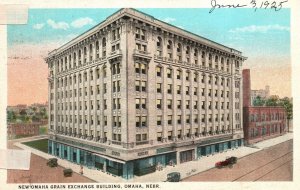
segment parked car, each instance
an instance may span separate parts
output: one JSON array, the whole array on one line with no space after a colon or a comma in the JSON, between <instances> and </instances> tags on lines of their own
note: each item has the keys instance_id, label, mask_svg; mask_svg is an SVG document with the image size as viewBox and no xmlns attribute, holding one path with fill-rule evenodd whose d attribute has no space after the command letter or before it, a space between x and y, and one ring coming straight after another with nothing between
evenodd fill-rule
<instances>
[{"instance_id":1,"label":"parked car","mask_svg":"<svg viewBox=\"0 0 300 190\"><path fill-rule=\"evenodd\" d=\"M71 177L73 173L73 170L69 168L65 169L63 171L65 177Z\"/></svg>"},{"instance_id":2,"label":"parked car","mask_svg":"<svg viewBox=\"0 0 300 190\"><path fill-rule=\"evenodd\" d=\"M229 157L225 159L227 160L217 162L215 165L215 167L220 168L228 166L231 167L232 167L234 163L235 165L237 161L237 157L231 156L233 157Z\"/></svg>"},{"instance_id":3,"label":"parked car","mask_svg":"<svg viewBox=\"0 0 300 190\"><path fill-rule=\"evenodd\" d=\"M178 172L173 172L168 174L167 175L167 180L165 181L170 182L179 182L180 180L180 173Z\"/></svg>"},{"instance_id":4,"label":"parked car","mask_svg":"<svg viewBox=\"0 0 300 190\"><path fill-rule=\"evenodd\" d=\"M58 166L57 162L57 158L50 158L49 160L48 158L47 165L47 166L52 167L57 167Z\"/></svg>"}]
</instances>

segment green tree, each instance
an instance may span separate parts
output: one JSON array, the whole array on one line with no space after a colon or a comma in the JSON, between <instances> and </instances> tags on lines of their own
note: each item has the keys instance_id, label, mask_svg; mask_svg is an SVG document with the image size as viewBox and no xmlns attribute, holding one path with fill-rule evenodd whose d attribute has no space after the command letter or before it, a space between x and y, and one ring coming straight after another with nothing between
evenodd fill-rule
<instances>
[{"instance_id":1,"label":"green tree","mask_svg":"<svg viewBox=\"0 0 300 190\"><path fill-rule=\"evenodd\" d=\"M16 115L14 111L7 111L7 121L10 122L14 122L16 119Z\"/></svg>"},{"instance_id":2,"label":"green tree","mask_svg":"<svg viewBox=\"0 0 300 190\"><path fill-rule=\"evenodd\" d=\"M284 97L286 98L281 99L279 105L280 105L285 108L287 120L288 130L289 132L289 125L290 121L293 117L293 104L291 100L288 97Z\"/></svg>"},{"instance_id":3,"label":"green tree","mask_svg":"<svg viewBox=\"0 0 300 190\"><path fill-rule=\"evenodd\" d=\"M265 104L265 100L259 96L257 96L253 101L253 106L264 106Z\"/></svg>"},{"instance_id":4,"label":"green tree","mask_svg":"<svg viewBox=\"0 0 300 190\"><path fill-rule=\"evenodd\" d=\"M27 113L25 109L23 109L20 111L20 115L23 116L27 115Z\"/></svg>"},{"instance_id":5,"label":"green tree","mask_svg":"<svg viewBox=\"0 0 300 190\"><path fill-rule=\"evenodd\" d=\"M279 100L278 96L273 96L269 98L268 98L265 103L266 106L278 106L279 102Z\"/></svg>"}]
</instances>

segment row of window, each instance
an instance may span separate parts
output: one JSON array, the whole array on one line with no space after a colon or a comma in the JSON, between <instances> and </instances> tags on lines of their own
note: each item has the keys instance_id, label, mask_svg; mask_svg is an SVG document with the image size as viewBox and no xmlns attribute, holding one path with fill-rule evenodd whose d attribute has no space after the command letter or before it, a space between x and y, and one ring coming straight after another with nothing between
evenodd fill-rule
<instances>
[{"instance_id":1,"label":"row of window","mask_svg":"<svg viewBox=\"0 0 300 190\"><path fill-rule=\"evenodd\" d=\"M220 92L220 97L223 98L225 93L224 92L223 90L215 90L214 92L214 96L217 97ZM156 86L156 92L158 93L162 93L162 83L157 83ZM173 85L171 84L167 84L167 92L168 94L172 94L173 90ZM181 95L182 93L182 87L181 85L177 85L176 88L176 94ZM191 87L189 86L185 86L185 93L186 95L190 95L191 93ZM198 96L198 89L199 88L195 87L193 89L193 95ZM210 97L212 97L212 89L207 89L207 95ZM201 91L201 95L204 96L205 96L205 88L202 88ZM226 97L229 98L229 91L226 91Z\"/></svg>"},{"instance_id":2,"label":"row of window","mask_svg":"<svg viewBox=\"0 0 300 190\"><path fill-rule=\"evenodd\" d=\"M57 88L64 87L64 86L67 87L68 85L72 85L72 83L77 84L77 81L79 81L79 83L86 82L88 81L88 73L86 72L82 73L84 74L80 73L78 74L78 78L75 74L73 77L67 77L59 79L57 79ZM112 71L112 75L120 74L121 63L115 63L111 65ZM89 72L89 81L93 81L94 79L94 72L95 71L91 70ZM99 68L95 70L96 74L96 79L100 79L100 76L101 72ZM102 71L103 77L103 78L107 77L106 67L105 69L104 67ZM53 83L50 83L50 88L53 89Z\"/></svg>"},{"instance_id":3,"label":"row of window","mask_svg":"<svg viewBox=\"0 0 300 190\"><path fill-rule=\"evenodd\" d=\"M267 121L278 120L276 121L284 119L284 113L273 113L269 114L250 114L250 122L266 121Z\"/></svg>"},{"instance_id":4,"label":"row of window","mask_svg":"<svg viewBox=\"0 0 300 190\"><path fill-rule=\"evenodd\" d=\"M249 132L249 134L251 138L260 136L261 135L263 136L267 134L267 133L271 134L276 133L278 132L278 128L282 127L281 126L279 123L279 125L275 124L277 125L272 125L269 127L255 128L251 128Z\"/></svg>"},{"instance_id":5,"label":"row of window","mask_svg":"<svg viewBox=\"0 0 300 190\"><path fill-rule=\"evenodd\" d=\"M227 80L225 78L221 78L220 80L219 76L215 76L214 83L216 85L218 85L220 81L220 85L223 86L225 83L226 80L226 86L229 87L230 81L229 77ZM201 77L201 82L204 83L206 78L208 82L208 84L212 84L213 77L214 76L210 75L206 77L205 74L202 74ZM162 67L156 67L156 76L158 77L162 77L162 72L163 74ZM171 68L166 68L167 79L168 78L173 78L173 73ZM181 80L183 77L182 71L181 70L177 70L176 73L176 78L179 80ZM185 75L185 79L188 81L190 81L191 77L191 72L187 71ZM198 82L198 74L196 73L194 73L194 79L193 77L194 82Z\"/></svg>"},{"instance_id":6,"label":"row of window","mask_svg":"<svg viewBox=\"0 0 300 190\"><path fill-rule=\"evenodd\" d=\"M83 49L80 49L75 52L72 53L65 57L60 59L57 63L58 72L62 71L76 67L77 63L80 66L82 62L85 63L87 62L87 57L89 57L89 60L93 60L93 58L100 58L100 42L101 40L102 53L102 57L106 57L106 49L107 39L108 38L104 37L100 40L97 40L93 43L92 43L87 46L83 47ZM120 39L121 32L121 28L117 28L111 31L111 37L112 41L115 41ZM121 48L119 43L116 44L112 45L112 52L117 50ZM75 65L72 65L72 61L73 63ZM77 61L78 58L78 63ZM51 67L53 66L52 64Z\"/></svg>"},{"instance_id":7,"label":"row of window","mask_svg":"<svg viewBox=\"0 0 300 190\"><path fill-rule=\"evenodd\" d=\"M198 62L198 58L199 52L197 48L194 48L193 52L191 46L186 46L185 48L185 52L183 50L182 44L177 42L176 46L174 46L172 41L168 40L166 45L167 47L167 52L168 58L173 59L174 52L173 49L176 48L176 53L175 51L176 58L178 61L182 61L183 53L185 53L186 63L187 61L189 64L192 56L194 57L194 62L197 66ZM156 54L159 56L163 56L163 41L161 37L157 37L156 48ZM224 67L225 62L225 58L224 57L220 57L216 54L214 57L215 64L215 68L218 69L219 65L218 64L220 61L221 65L221 70L225 70L225 65ZM205 66L205 58L208 54L209 66L211 68L212 68L212 64L213 56L211 53L206 53L205 51L201 51L201 58L203 61L203 66ZM226 71L229 72L230 68L229 59L226 59L226 64L227 68ZM240 65L239 61L235 61L235 66L237 69L241 66Z\"/></svg>"},{"instance_id":8,"label":"row of window","mask_svg":"<svg viewBox=\"0 0 300 190\"><path fill-rule=\"evenodd\" d=\"M78 110L88 110L88 106L90 110L100 110L100 100L97 100L95 103L96 103L96 107L94 106L94 100L91 100L89 105L88 105L88 101L79 101L78 103L76 102L62 103L58 103L57 105L57 109L60 110ZM119 98L114 98L112 102L113 102L112 108L115 110L116 109L121 109L121 99ZM107 101L105 98L103 101L103 110L105 110L109 107L107 105ZM50 110L52 110L54 109L53 104L50 104Z\"/></svg>"},{"instance_id":9,"label":"row of window","mask_svg":"<svg viewBox=\"0 0 300 190\"><path fill-rule=\"evenodd\" d=\"M222 122L226 120L227 122L230 119L229 114L221 114L219 119L219 116L218 114L215 114L214 120L217 122L218 122L218 120L222 121ZM168 115L167 118L167 123L168 125L172 125L173 123L173 115ZM158 116L157 117L157 126L161 126L162 124L162 118L164 118L160 115ZM178 115L177 114L176 119L177 124L182 124L182 115ZM190 115L186 115L185 118L185 122L186 124L190 124L191 122L191 117ZM198 116L196 113L194 116L194 123L197 124L198 124ZM210 114L208 116L208 122L212 122L213 120L213 116L214 115ZM201 122L204 123L205 123L206 118L204 113L203 115L202 113Z\"/></svg>"},{"instance_id":10,"label":"row of window","mask_svg":"<svg viewBox=\"0 0 300 190\"><path fill-rule=\"evenodd\" d=\"M209 102L202 101L201 106L201 107L203 110L206 109L206 104L208 104L208 109L213 109L212 101L207 101ZM220 104L220 109L225 109L225 102L220 102L216 101L214 105L214 108L217 110ZM168 109L173 109L173 100L169 99L168 98L166 104ZM162 109L162 99L157 99L156 102L156 108L158 109ZM182 109L182 100L178 100L176 101L177 109ZM185 107L186 109L190 109L191 101L192 100L186 100L185 103ZM193 104L193 109L198 109L198 101L194 101ZM226 102L226 109L229 109L229 102Z\"/></svg>"}]
</instances>

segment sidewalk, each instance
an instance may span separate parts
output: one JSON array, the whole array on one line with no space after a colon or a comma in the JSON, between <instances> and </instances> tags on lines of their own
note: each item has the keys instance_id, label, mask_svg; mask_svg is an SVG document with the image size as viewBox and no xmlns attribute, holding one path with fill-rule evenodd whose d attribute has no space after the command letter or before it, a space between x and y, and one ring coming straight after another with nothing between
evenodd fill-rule
<instances>
[{"instance_id":1,"label":"sidewalk","mask_svg":"<svg viewBox=\"0 0 300 190\"><path fill-rule=\"evenodd\" d=\"M115 177L106 173L94 169L90 169L86 167L83 168L84 173L83 175L97 182L106 182L104 183L113 182L117 183L128 182L158 182L165 181L168 173L173 172L181 172L181 178L185 178L210 169L214 167L216 162L221 160L225 160L229 156L235 156L239 158L252 154L261 150L275 145L289 140L293 138L293 133L288 133L284 135L257 143L250 147L244 146L237 149L232 150L228 150L222 153L218 153L206 157L202 157L197 160L184 163L177 165L174 167L168 166L161 171L157 171L153 173L142 176L136 176L132 179L126 180L120 177ZM15 145L23 149L29 150L33 153L46 159L53 158L53 156L32 148L25 145L20 142L16 142ZM69 162L69 161L58 158L58 164L66 168L71 168L74 172L79 173L80 169L79 165ZM27 141L34 140L32 139L26 138L24 142Z\"/></svg>"},{"instance_id":2,"label":"sidewalk","mask_svg":"<svg viewBox=\"0 0 300 190\"><path fill-rule=\"evenodd\" d=\"M283 142L287 141L291 139L293 139L293 133L287 133L281 136L278 136L278 137L266 140L253 144L254 147L261 149L267 148L271 146L273 146L277 144L279 144Z\"/></svg>"}]
</instances>

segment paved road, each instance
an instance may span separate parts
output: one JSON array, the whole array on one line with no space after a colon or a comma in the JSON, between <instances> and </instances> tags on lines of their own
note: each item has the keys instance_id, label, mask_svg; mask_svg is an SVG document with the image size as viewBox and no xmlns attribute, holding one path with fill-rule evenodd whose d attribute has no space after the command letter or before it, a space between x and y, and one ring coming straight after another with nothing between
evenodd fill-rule
<instances>
[{"instance_id":1,"label":"paved road","mask_svg":"<svg viewBox=\"0 0 300 190\"><path fill-rule=\"evenodd\" d=\"M183 181L247 181L293 181L293 142L294 141L290 140L274 146L273 146L263 150L244 157L238 160L237 164L236 164L231 168L227 167L220 169L214 168L190 177L184 179Z\"/></svg>"},{"instance_id":2,"label":"paved road","mask_svg":"<svg viewBox=\"0 0 300 190\"><path fill-rule=\"evenodd\" d=\"M73 173L72 177L64 177L63 174L63 168L60 166L53 168L48 167L46 164L47 160L41 157L34 154L31 154L30 166L30 170L8 170L7 173L7 183L73 183L71 182L85 183L90 182L88 183L95 182L91 180L74 172ZM8 141L7 145L9 145L7 147L11 149L21 149L13 145L13 143L19 141L21 140L16 140L14 141Z\"/></svg>"}]
</instances>

